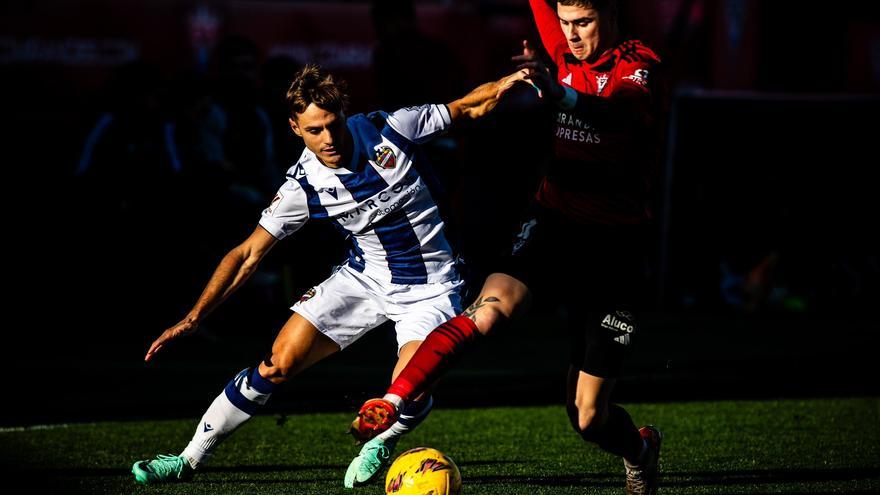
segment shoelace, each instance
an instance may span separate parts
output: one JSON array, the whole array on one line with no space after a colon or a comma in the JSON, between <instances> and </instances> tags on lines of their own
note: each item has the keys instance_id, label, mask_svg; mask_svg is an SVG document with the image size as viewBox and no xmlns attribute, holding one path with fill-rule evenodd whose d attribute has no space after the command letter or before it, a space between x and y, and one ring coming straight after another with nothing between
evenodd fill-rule
<instances>
[{"instance_id":1,"label":"shoelace","mask_svg":"<svg viewBox=\"0 0 880 495\"><path fill-rule=\"evenodd\" d=\"M628 488L635 493L643 493L646 489L646 481L643 476L643 470L639 468L631 468L626 470L626 477Z\"/></svg>"},{"instance_id":2,"label":"shoelace","mask_svg":"<svg viewBox=\"0 0 880 495\"><path fill-rule=\"evenodd\" d=\"M177 475L182 471L183 458L176 456L159 454L156 460L150 461L149 466L158 476L163 477L170 473Z\"/></svg>"}]
</instances>

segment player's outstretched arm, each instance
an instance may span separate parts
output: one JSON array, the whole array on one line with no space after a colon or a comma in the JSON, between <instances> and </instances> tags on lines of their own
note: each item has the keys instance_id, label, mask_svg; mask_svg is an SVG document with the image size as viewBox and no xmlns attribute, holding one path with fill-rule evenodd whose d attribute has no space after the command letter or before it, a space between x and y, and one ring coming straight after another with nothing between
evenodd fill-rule
<instances>
[{"instance_id":1,"label":"player's outstretched arm","mask_svg":"<svg viewBox=\"0 0 880 495\"><path fill-rule=\"evenodd\" d=\"M650 94L647 89L632 85L617 90L608 98L578 92L571 87L563 86L556 81L540 57L528 41L523 40L523 54L512 57L513 61L518 64L517 69L527 71L525 79L535 87L540 97L555 104L561 108L568 110L576 108L599 122L608 122L617 125L624 125L640 122L649 114Z\"/></svg>"},{"instance_id":2,"label":"player's outstretched arm","mask_svg":"<svg viewBox=\"0 0 880 495\"><path fill-rule=\"evenodd\" d=\"M551 101L557 101L562 99L565 95L565 90L559 83L555 81L549 70L537 53L527 40L523 40L523 54L512 57L513 61L518 64L517 69L526 71L525 80L534 86L541 98L547 98Z\"/></svg>"},{"instance_id":3,"label":"player's outstretched arm","mask_svg":"<svg viewBox=\"0 0 880 495\"><path fill-rule=\"evenodd\" d=\"M145 357L145 361L149 361L169 342L177 338L194 333L202 319L215 309L230 295L236 290L253 274L261 260L278 240L261 227L257 227L253 233L241 244L228 252L220 262L195 305L180 322L164 331L151 345Z\"/></svg>"},{"instance_id":4,"label":"player's outstretched arm","mask_svg":"<svg viewBox=\"0 0 880 495\"><path fill-rule=\"evenodd\" d=\"M528 74L526 70L520 70L496 81L482 84L463 97L452 102L447 105L453 122L463 119L476 119L485 115L495 108L503 94L517 82L525 79Z\"/></svg>"}]
</instances>

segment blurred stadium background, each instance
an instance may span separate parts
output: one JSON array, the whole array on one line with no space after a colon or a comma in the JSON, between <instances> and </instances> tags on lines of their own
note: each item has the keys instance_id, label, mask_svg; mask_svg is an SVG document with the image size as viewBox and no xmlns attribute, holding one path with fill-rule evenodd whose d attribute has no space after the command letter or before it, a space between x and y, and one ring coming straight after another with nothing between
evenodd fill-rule
<instances>
[{"instance_id":1,"label":"blurred stadium background","mask_svg":"<svg viewBox=\"0 0 880 495\"><path fill-rule=\"evenodd\" d=\"M262 357L298 295L324 278L343 251L333 233L312 227L279 246L244 290L207 321L203 333L167 350L152 366L142 362L148 344L189 309L222 254L251 230L301 148L288 129L283 97L291 76L305 62L316 61L349 81L352 112L450 100L473 86L507 72L523 38L537 39L525 0L416 2L412 19L398 2L203 1L5 1L0 19L0 98L2 102L8 267L4 363L20 393L0 409L0 426L91 420L198 416L232 373ZM874 307L880 295L880 252L877 245L877 116L880 109L880 10L875 2L826 3L820 7L792 0L622 0L623 27L655 48L665 60L669 91L658 171L658 240L653 275L656 287L645 318L644 338L617 393L620 399L644 401L878 395L873 371L879 341ZM451 134L433 148L448 195L450 228L476 272L506 245L538 176L549 121L528 89L516 93L495 116ZM561 310L545 297L525 320L468 356L437 394L442 407L562 403L566 349ZM394 353L388 332L378 331L353 348L308 372L273 399L272 412L347 411L384 388ZM177 385L158 391L144 388L158 379ZM557 290L575 290L560 275Z\"/></svg>"}]
</instances>

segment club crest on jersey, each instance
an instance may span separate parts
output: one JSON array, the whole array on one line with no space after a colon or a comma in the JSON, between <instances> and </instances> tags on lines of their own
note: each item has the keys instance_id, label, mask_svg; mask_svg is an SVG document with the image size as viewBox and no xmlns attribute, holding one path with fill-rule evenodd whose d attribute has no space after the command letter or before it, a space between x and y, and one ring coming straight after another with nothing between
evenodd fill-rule
<instances>
[{"instance_id":1,"label":"club crest on jersey","mask_svg":"<svg viewBox=\"0 0 880 495\"><path fill-rule=\"evenodd\" d=\"M317 288L313 287L303 294L299 300L300 304L312 298L316 293L316 289Z\"/></svg>"},{"instance_id":2,"label":"club crest on jersey","mask_svg":"<svg viewBox=\"0 0 880 495\"><path fill-rule=\"evenodd\" d=\"M384 169L392 169L396 167L396 157L393 151L388 146L382 146L376 149L376 155L375 164Z\"/></svg>"},{"instance_id":3,"label":"club crest on jersey","mask_svg":"<svg viewBox=\"0 0 880 495\"><path fill-rule=\"evenodd\" d=\"M604 74L600 74L596 75L597 93L601 93L605 87L610 76L606 73Z\"/></svg>"},{"instance_id":4,"label":"club crest on jersey","mask_svg":"<svg viewBox=\"0 0 880 495\"><path fill-rule=\"evenodd\" d=\"M625 75L624 79L632 81L642 86L646 86L649 72L647 69L637 69L632 75L626 76Z\"/></svg>"}]
</instances>

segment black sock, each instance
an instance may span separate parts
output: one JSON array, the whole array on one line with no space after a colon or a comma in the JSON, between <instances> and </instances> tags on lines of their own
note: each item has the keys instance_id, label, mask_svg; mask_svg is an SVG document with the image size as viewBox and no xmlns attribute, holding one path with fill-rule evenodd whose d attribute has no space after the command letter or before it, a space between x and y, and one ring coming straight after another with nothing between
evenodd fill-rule
<instances>
[{"instance_id":1,"label":"black sock","mask_svg":"<svg viewBox=\"0 0 880 495\"><path fill-rule=\"evenodd\" d=\"M609 407L609 415L598 436L597 443L602 450L624 458L632 464L638 464L643 448L643 441L638 429L625 409L612 403Z\"/></svg>"}]
</instances>

